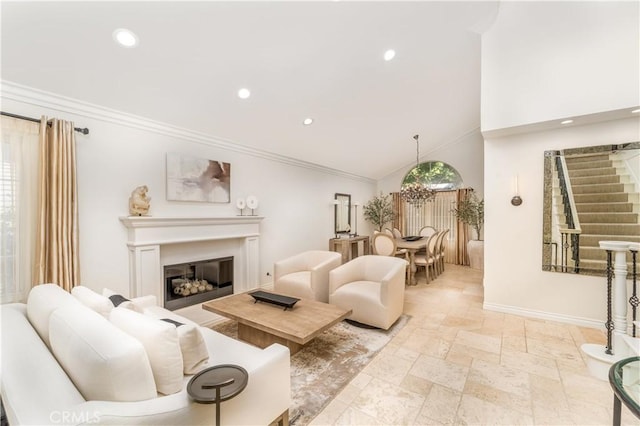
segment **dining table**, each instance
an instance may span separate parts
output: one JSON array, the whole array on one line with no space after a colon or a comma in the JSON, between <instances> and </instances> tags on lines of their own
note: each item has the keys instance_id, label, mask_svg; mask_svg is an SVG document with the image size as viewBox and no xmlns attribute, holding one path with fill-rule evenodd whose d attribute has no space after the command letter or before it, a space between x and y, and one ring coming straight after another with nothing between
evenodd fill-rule
<instances>
[{"instance_id":1,"label":"dining table","mask_svg":"<svg viewBox=\"0 0 640 426\"><path fill-rule=\"evenodd\" d=\"M428 237L414 237L410 237L396 238L395 240L397 249L406 249L408 253L409 257L409 272L408 285L416 285L417 281L415 277L415 273L417 268L415 262L415 254L421 249L426 248L428 241Z\"/></svg>"}]
</instances>

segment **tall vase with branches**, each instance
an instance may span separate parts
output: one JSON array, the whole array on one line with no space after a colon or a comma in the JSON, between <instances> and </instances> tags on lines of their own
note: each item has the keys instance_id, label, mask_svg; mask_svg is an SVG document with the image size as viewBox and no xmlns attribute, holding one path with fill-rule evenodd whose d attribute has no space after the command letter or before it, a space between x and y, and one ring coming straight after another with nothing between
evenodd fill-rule
<instances>
[{"instance_id":1,"label":"tall vase with branches","mask_svg":"<svg viewBox=\"0 0 640 426\"><path fill-rule=\"evenodd\" d=\"M385 195L381 192L379 196L375 196L363 206L363 211L364 219L373 224L380 233L384 225L392 221L395 217L391 200L388 195Z\"/></svg>"},{"instance_id":2,"label":"tall vase with branches","mask_svg":"<svg viewBox=\"0 0 640 426\"><path fill-rule=\"evenodd\" d=\"M481 239L481 232L484 222L484 200L478 199L475 194L471 194L471 195L461 200L458 204L456 208L452 209L453 214L457 217L458 220L470 226L475 230L478 241Z\"/></svg>"},{"instance_id":3,"label":"tall vase with branches","mask_svg":"<svg viewBox=\"0 0 640 426\"><path fill-rule=\"evenodd\" d=\"M484 263L484 241L481 240L481 233L484 222L484 201L477 198L475 194L472 193L459 201L456 208L451 211L457 217L459 221L471 226L476 232L477 239L468 241L467 246L467 254L469 262L469 266L474 269L482 270Z\"/></svg>"}]
</instances>

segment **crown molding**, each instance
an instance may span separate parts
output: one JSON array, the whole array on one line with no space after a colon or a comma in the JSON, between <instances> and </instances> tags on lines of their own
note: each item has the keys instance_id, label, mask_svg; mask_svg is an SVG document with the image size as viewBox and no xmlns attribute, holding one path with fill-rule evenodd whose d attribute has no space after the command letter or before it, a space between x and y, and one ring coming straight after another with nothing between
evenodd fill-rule
<instances>
[{"instance_id":1,"label":"crown molding","mask_svg":"<svg viewBox=\"0 0 640 426\"><path fill-rule=\"evenodd\" d=\"M143 130L223 149L255 157L345 178L372 184L376 183L375 179L353 174L313 163L242 145L232 141L168 124L143 117L104 107L72 98L37 89L6 80L0 80L0 97L40 107L123 126Z\"/></svg>"}]
</instances>

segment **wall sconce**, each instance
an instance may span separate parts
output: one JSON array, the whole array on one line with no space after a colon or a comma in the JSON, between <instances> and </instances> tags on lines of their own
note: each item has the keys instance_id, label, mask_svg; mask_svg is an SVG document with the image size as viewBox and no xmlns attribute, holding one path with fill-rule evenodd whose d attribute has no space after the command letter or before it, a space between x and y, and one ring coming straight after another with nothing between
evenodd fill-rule
<instances>
[{"instance_id":1,"label":"wall sconce","mask_svg":"<svg viewBox=\"0 0 640 426\"><path fill-rule=\"evenodd\" d=\"M515 193L516 195L512 197L511 202L512 206L520 206L523 202L522 198L519 195L518 181L518 177L516 174L515 181Z\"/></svg>"}]
</instances>

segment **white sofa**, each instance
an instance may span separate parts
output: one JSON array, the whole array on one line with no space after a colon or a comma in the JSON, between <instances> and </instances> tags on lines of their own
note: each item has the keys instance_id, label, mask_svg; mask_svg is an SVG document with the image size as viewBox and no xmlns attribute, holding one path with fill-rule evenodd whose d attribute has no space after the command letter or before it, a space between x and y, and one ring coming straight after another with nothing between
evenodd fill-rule
<instances>
[{"instance_id":1,"label":"white sofa","mask_svg":"<svg viewBox=\"0 0 640 426\"><path fill-rule=\"evenodd\" d=\"M215 423L215 404L196 404L187 394L186 387L192 375L183 375L181 389L168 395L158 393L151 387L152 397L139 396L149 394L149 383L155 383L146 364L147 356L142 345L99 313L53 284L44 284L33 289L26 304L8 304L0 306L2 330L0 379L2 400L10 425L81 424L108 424L201 425ZM207 328L199 327L209 358L198 370L221 364L241 365L249 374L247 387L236 397L221 403L221 424L266 425L275 421L287 425L290 400L290 361L288 348L277 344L261 349L223 335ZM91 398L88 394L110 395L110 400Z\"/></svg>"}]
</instances>

